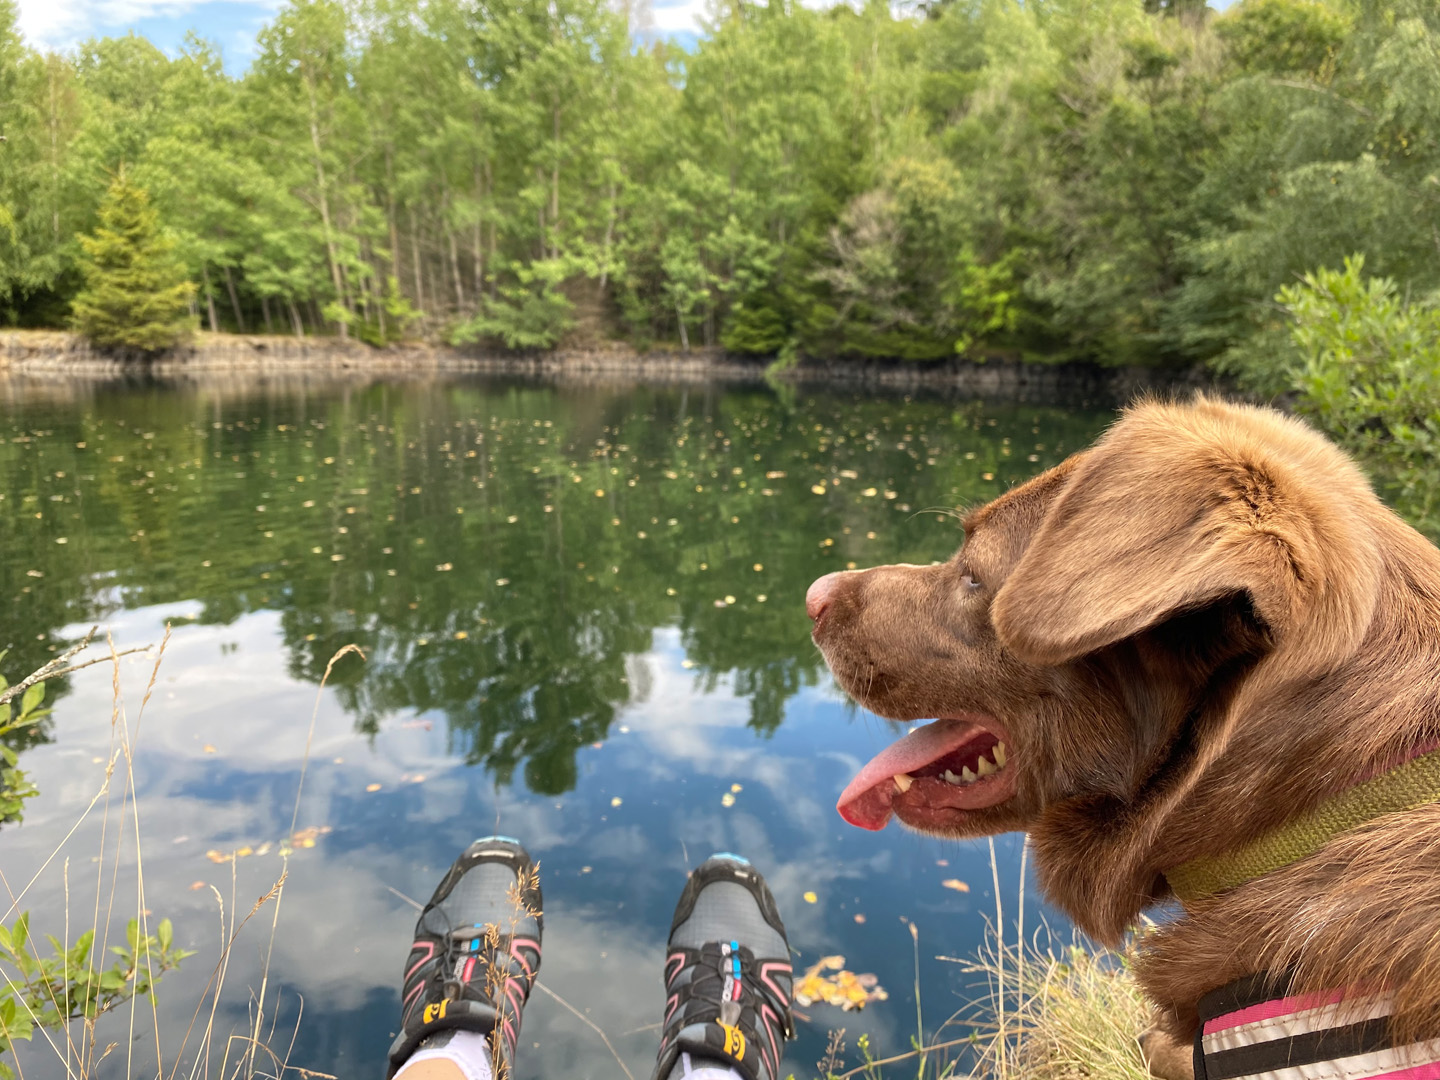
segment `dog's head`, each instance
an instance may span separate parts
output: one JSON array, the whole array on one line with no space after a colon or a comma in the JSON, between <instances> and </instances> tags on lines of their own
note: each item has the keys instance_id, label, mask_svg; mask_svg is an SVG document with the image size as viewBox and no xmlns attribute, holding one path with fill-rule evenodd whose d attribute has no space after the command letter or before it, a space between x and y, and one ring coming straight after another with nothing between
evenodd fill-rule
<instances>
[{"instance_id":1,"label":"dog's head","mask_svg":"<svg viewBox=\"0 0 1440 1080\"><path fill-rule=\"evenodd\" d=\"M1201 398L1188 405L1142 404L1130 409L1097 444L964 517L965 543L949 562L929 566L895 565L828 575L813 584L807 598L815 638L840 685L861 704L889 720L936 720L911 732L867 764L839 801L841 815L860 827L882 828L892 815L925 832L963 836L1029 828L1048 808L1069 800L1130 807L1146 792L1178 791L1225 752L1238 699L1280 684L1268 672L1281 654L1286 685L1314 676L1352 654L1370 624L1378 589L1377 515L1387 515L1352 462L1308 427L1274 412Z\"/></svg>"}]
</instances>

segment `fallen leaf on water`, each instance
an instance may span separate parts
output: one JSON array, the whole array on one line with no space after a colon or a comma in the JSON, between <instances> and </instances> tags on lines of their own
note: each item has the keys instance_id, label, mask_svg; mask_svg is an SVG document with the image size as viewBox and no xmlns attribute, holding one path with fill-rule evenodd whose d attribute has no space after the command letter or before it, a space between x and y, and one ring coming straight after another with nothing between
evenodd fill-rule
<instances>
[{"instance_id":1,"label":"fallen leaf on water","mask_svg":"<svg viewBox=\"0 0 1440 1080\"><path fill-rule=\"evenodd\" d=\"M811 486L812 493L819 495L826 493L827 489L826 484L816 484Z\"/></svg>"},{"instance_id":2,"label":"fallen leaf on water","mask_svg":"<svg viewBox=\"0 0 1440 1080\"><path fill-rule=\"evenodd\" d=\"M731 784L730 791L733 793L738 793L743 790L743 786L739 782Z\"/></svg>"},{"instance_id":3,"label":"fallen leaf on water","mask_svg":"<svg viewBox=\"0 0 1440 1080\"><path fill-rule=\"evenodd\" d=\"M205 744L203 748L203 752L209 754L213 754L217 752L216 747L210 744Z\"/></svg>"},{"instance_id":4,"label":"fallen leaf on water","mask_svg":"<svg viewBox=\"0 0 1440 1080\"><path fill-rule=\"evenodd\" d=\"M610 805L613 807L619 807L622 803L622 798L619 796L614 796L610 801Z\"/></svg>"},{"instance_id":5,"label":"fallen leaf on water","mask_svg":"<svg viewBox=\"0 0 1440 1080\"><path fill-rule=\"evenodd\" d=\"M861 913L856 913L853 918L855 923L863 925L866 921L866 916Z\"/></svg>"},{"instance_id":6,"label":"fallen leaf on water","mask_svg":"<svg viewBox=\"0 0 1440 1080\"><path fill-rule=\"evenodd\" d=\"M234 854L234 858L248 857L254 853L252 848L247 845L237 850Z\"/></svg>"},{"instance_id":7,"label":"fallen leaf on water","mask_svg":"<svg viewBox=\"0 0 1440 1080\"><path fill-rule=\"evenodd\" d=\"M812 904L816 903L818 899L817 894L813 891L807 891L801 895L805 902Z\"/></svg>"},{"instance_id":8,"label":"fallen leaf on water","mask_svg":"<svg viewBox=\"0 0 1440 1080\"><path fill-rule=\"evenodd\" d=\"M217 850L211 849L206 852L206 856L212 863L221 864L232 861L233 856L227 854L223 854Z\"/></svg>"},{"instance_id":9,"label":"fallen leaf on water","mask_svg":"<svg viewBox=\"0 0 1440 1080\"><path fill-rule=\"evenodd\" d=\"M380 783L373 783L368 785L365 790L368 792L372 792L379 791L382 786Z\"/></svg>"},{"instance_id":10,"label":"fallen leaf on water","mask_svg":"<svg viewBox=\"0 0 1440 1080\"><path fill-rule=\"evenodd\" d=\"M196 891L206 887L206 882L197 880L191 883L188 887L189 891Z\"/></svg>"},{"instance_id":11,"label":"fallen leaf on water","mask_svg":"<svg viewBox=\"0 0 1440 1080\"><path fill-rule=\"evenodd\" d=\"M967 883L958 879L953 878L943 880L941 883L943 887L962 893L968 893L970 889Z\"/></svg>"},{"instance_id":12,"label":"fallen leaf on water","mask_svg":"<svg viewBox=\"0 0 1440 1080\"><path fill-rule=\"evenodd\" d=\"M803 1007L819 1002L838 1006L844 1011L857 1010L872 1002L888 1000L888 993L879 986L877 977L872 974L856 974L844 969L845 957L836 955L823 957L806 971L794 988L794 1002ZM863 921L863 916L857 916L857 921Z\"/></svg>"},{"instance_id":13,"label":"fallen leaf on water","mask_svg":"<svg viewBox=\"0 0 1440 1080\"><path fill-rule=\"evenodd\" d=\"M727 792L722 795L721 802L723 807L729 808L735 804L735 796L731 793Z\"/></svg>"}]
</instances>

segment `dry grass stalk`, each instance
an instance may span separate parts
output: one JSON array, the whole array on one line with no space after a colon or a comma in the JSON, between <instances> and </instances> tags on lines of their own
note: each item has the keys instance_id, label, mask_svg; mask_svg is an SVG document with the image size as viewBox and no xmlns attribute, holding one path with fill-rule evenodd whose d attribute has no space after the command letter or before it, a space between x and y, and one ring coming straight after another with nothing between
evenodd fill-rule
<instances>
[{"instance_id":1,"label":"dry grass stalk","mask_svg":"<svg viewBox=\"0 0 1440 1080\"><path fill-rule=\"evenodd\" d=\"M161 1021L153 993L147 1005L132 995L126 1036L124 1076L195 1080L214 1076L219 1080L296 1077L332 1080L328 1074L288 1064L300 1020L299 1016L282 1055L272 1049L275 1015L269 1032L263 1032L269 963L288 866L288 858L278 878L237 923L236 866L233 860L228 922L225 898L212 884L219 924L219 955L168 1068L164 1065ZM135 762L144 712L155 687L170 635L169 626L157 652L134 724L130 723L121 687L120 658L138 650L117 650L110 640L107 657L70 664L92 636L16 686L21 689L47 677L73 672L108 660L112 667L111 747L102 784L54 850L17 893L0 873L0 883L10 900L4 919L18 912L25 897L96 808L100 808L100 850L90 923L95 935L97 957L107 955L118 912L132 905L141 936L148 936L150 914L146 894L141 824L135 782ZM274 912L260 990L251 1000L253 1018L248 1034L228 1034L216 1069L212 1070L211 1046L217 1036L216 1021L234 945L251 919L273 901ZM118 1040L101 1044L96 1020L82 1021L78 1040L69 1026L53 1031L36 1026L37 1042L47 1044L67 1080L89 1080L121 1044ZM154 1040L155 1060L148 1065L137 1059L140 1009L149 1011L145 1024ZM71 894L68 857L62 861L66 900L62 944L67 950L72 942L69 899ZM202 1015L206 1017L191 1067L182 1074L179 1066ZM297 812L316 718L312 715L292 821ZM333 656L317 691L316 709L334 663L357 647L348 645ZM121 870L130 842L135 869L133 884ZM131 979L146 974L154 981L148 952L139 960L148 968L130 973ZM25 1064L18 1057L13 1060L19 1080L26 1080ZM39 961L36 934L25 945L33 957ZM48 1075L43 1059L37 1066Z\"/></svg>"}]
</instances>

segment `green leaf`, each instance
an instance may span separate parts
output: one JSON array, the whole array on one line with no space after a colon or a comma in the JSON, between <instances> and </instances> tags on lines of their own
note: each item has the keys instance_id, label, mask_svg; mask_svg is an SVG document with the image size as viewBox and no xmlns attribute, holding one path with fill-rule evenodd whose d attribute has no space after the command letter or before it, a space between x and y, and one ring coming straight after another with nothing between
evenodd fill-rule
<instances>
[{"instance_id":1,"label":"green leaf","mask_svg":"<svg viewBox=\"0 0 1440 1080\"><path fill-rule=\"evenodd\" d=\"M28 687L23 696L20 713L22 718L40 706L44 698L45 692L45 683L43 680Z\"/></svg>"},{"instance_id":2,"label":"green leaf","mask_svg":"<svg viewBox=\"0 0 1440 1080\"><path fill-rule=\"evenodd\" d=\"M173 924L169 918L164 918L159 924L157 931L157 937L161 950L168 952L171 947L173 940Z\"/></svg>"}]
</instances>

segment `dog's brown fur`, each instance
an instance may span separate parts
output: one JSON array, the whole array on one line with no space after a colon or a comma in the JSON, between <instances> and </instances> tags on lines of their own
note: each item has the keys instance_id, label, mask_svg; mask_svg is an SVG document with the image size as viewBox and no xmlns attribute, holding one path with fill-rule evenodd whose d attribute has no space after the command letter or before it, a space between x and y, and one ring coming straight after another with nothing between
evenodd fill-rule
<instances>
[{"instance_id":1,"label":"dog's brown fur","mask_svg":"<svg viewBox=\"0 0 1440 1080\"><path fill-rule=\"evenodd\" d=\"M1302 423L1272 411L1200 397L1188 405L1142 403L1130 409L1096 445L966 516L966 543L950 562L933 566L888 566L846 573L834 586L814 634L841 685L869 709L899 721L983 711L1008 727L1017 794L997 807L968 813L946 831L959 837L1019 829L1029 831L1042 888L1087 933L1116 942L1145 907L1169 896L1163 872L1191 859L1233 849L1440 737L1440 552L1381 504L1349 458ZM1297 968L1300 990L1389 987L1396 994L1395 1028L1404 1038L1440 1036L1440 806L1383 818L1334 840L1314 856L1200 903L1143 939L1137 976L1160 1008L1161 1026L1179 1041L1194 1038L1197 1000L1208 990L1255 971Z\"/></svg>"}]
</instances>

